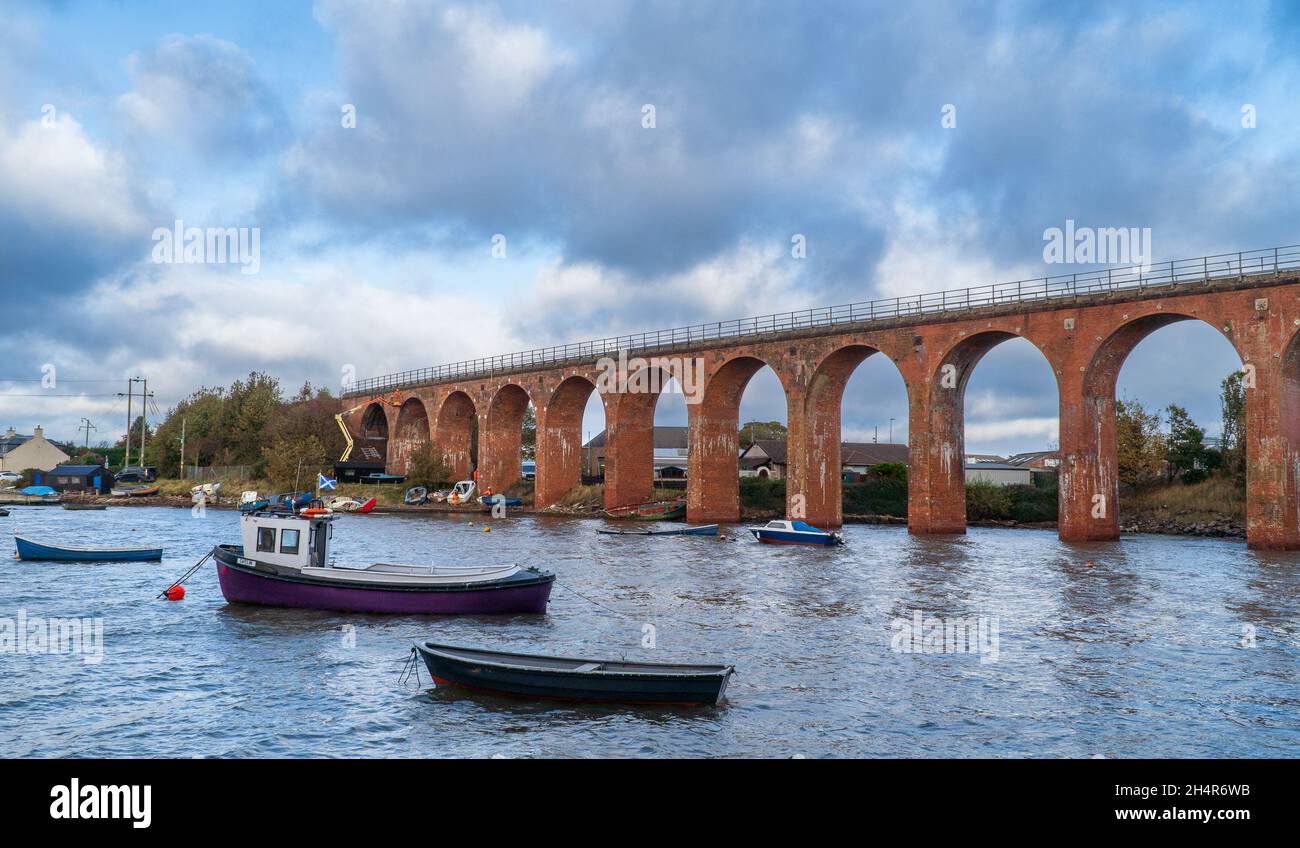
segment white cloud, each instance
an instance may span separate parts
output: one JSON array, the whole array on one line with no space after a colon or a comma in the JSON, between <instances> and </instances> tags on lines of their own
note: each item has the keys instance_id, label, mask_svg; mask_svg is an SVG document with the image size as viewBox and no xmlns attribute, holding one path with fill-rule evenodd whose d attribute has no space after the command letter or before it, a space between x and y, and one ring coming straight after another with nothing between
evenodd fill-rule
<instances>
[{"instance_id":1,"label":"white cloud","mask_svg":"<svg viewBox=\"0 0 1300 848\"><path fill-rule=\"evenodd\" d=\"M119 238L139 235L146 246L149 232L144 214L134 201L133 187L121 156L92 144L75 118L67 113L57 114L54 126L44 126L40 120L25 121L9 134L0 127L0 209L6 209L31 226L46 230L62 227L76 228L95 238Z\"/></svg>"}]
</instances>

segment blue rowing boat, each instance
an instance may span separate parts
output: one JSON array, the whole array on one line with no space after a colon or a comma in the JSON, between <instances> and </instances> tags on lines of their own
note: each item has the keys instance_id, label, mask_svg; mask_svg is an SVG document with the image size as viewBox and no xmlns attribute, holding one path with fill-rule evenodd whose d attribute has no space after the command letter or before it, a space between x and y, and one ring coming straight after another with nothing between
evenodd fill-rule
<instances>
[{"instance_id":1,"label":"blue rowing boat","mask_svg":"<svg viewBox=\"0 0 1300 848\"><path fill-rule=\"evenodd\" d=\"M15 533L14 535L18 559L38 561L99 562L134 561L161 561L163 550L159 548L113 547L94 548L47 544L32 540Z\"/></svg>"}]
</instances>

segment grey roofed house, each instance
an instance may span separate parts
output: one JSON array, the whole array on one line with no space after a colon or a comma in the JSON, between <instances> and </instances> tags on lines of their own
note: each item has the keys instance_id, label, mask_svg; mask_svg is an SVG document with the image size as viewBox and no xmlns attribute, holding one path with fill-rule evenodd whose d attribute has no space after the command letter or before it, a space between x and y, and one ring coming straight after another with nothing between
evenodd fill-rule
<instances>
[{"instance_id":1,"label":"grey roofed house","mask_svg":"<svg viewBox=\"0 0 1300 848\"><path fill-rule=\"evenodd\" d=\"M1059 452L1054 450L1036 451L1019 453L1009 457L1005 460L1007 464L1020 467L1047 468L1056 468L1059 464Z\"/></svg>"},{"instance_id":2,"label":"grey roofed house","mask_svg":"<svg viewBox=\"0 0 1300 848\"><path fill-rule=\"evenodd\" d=\"M688 457L688 426L654 426L653 431L653 459L654 475L656 479L685 479ZM582 446L582 464L584 476L594 478L603 477L605 464L607 433L603 430Z\"/></svg>"},{"instance_id":3,"label":"grey roofed house","mask_svg":"<svg viewBox=\"0 0 1300 848\"><path fill-rule=\"evenodd\" d=\"M884 463L908 464L910 456L909 446L904 444L841 442L841 468L848 470L865 470ZM740 468L743 476L763 476L784 477L788 459L786 440L770 439L758 439L740 455Z\"/></svg>"},{"instance_id":4,"label":"grey roofed house","mask_svg":"<svg viewBox=\"0 0 1300 848\"><path fill-rule=\"evenodd\" d=\"M654 449L680 449L684 450L688 448L688 426L663 426L657 425L653 427ZM606 446L607 432L603 430L586 443L582 448L602 448Z\"/></svg>"},{"instance_id":5,"label":"grey roofed house","mask_svg":"<svg viewBox=\"0 0 1300 848\"><path fill-rule=\"evenodd\" d=\"M6 453L11 449L20 446L33 438L29 435L17 434L11 426L2 434L0 434L0 454Z\"/></svg>"}]
</instances>

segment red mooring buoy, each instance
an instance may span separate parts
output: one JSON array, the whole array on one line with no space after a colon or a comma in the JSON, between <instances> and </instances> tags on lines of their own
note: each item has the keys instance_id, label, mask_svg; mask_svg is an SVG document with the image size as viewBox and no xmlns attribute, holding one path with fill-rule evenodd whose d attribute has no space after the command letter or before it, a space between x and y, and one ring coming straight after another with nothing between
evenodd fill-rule
<instances>
[{"instance_id":1,"label":"red mooring buoy","mask_svg":"<svg viewBox=\"0 0 1300 848\"><path fill-rule=\"evenodd\" d=\"M176 585L166 589L166 598L170 601L179 601L184 599L185 595L184 587L180 585Z\"/></svg>"}]
</instances>

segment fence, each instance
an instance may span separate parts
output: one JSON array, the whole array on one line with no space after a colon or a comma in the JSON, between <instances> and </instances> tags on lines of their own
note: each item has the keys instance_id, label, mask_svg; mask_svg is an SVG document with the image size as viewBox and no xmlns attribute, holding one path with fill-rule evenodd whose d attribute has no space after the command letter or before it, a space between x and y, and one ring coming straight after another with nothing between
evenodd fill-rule
<instances>
[{"instance_id":1,"label":"fence","mask_svg":"<svg viewBox=\"0 0 1300 848\"><path fill-rule=\"evenodd\" d=\"M605 356L617 356L620 351L651 350L759 335L914 318L1012 304L1052 304L1094 294L1141 291L1151 288L1201 284L1300 269L1300 245L1279 247L1167 261L1144 268L1111 268L904 297L890 298L668 329L543 348L408 371L358 381L345 387L344 396L375 394L398 388L442 381L480 378L506 372L593 360Z\"/></svg>"}]
</instances>

